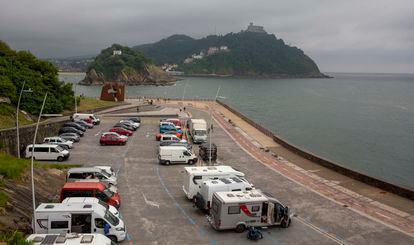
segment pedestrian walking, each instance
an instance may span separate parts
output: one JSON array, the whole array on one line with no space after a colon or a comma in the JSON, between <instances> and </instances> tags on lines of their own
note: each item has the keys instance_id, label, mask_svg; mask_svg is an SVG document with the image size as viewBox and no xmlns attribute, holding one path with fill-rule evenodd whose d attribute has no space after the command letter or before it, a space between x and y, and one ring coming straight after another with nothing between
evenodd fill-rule
<instances>
[{"instance_id":1,"label":"pedestrian walking","mask_svg":"<svg viewBox=\"0 0 414 245\"><path fill-rule=\"evenodd\" d=\"M213 125L212 123L210 127L211 131L212 133L213 131Z\"/></svg>"}]
</instances>

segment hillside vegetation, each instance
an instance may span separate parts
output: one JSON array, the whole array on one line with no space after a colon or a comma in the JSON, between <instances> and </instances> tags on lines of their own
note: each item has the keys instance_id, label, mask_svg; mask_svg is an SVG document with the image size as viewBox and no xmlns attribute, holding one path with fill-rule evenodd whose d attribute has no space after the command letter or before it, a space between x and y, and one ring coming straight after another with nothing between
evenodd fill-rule
<instances>
[{"instance_id":1,"label":"hillside vegetation","mask_svg":"<svg viewBox=\"0 0 414 245\"><path fill-rule=\"evenodd\" d=\"M238 33L230 33L223 36L212 35L200 39L196 39L183 35L175 35L152 44L147 44L133 47L135 49L141 51L149 57L153 59L157 65L166 64L179 64L178 69L188 74L214 74L244 76L267 76L316 77L323 76L315 62L300 49L286 45L282 39L278 39L273 34L247 32L243 31ZM206 53L210 47L220 47L225 45L230 50L227 52L221 52L206 56L202 59L195 60L185 65L183 60L201 52Z\"/></svg>"},{"instance_id":2,"label":"hillside vegetation","mask_svg":"<svg viewBox=\"0 0 414 245\"><path fill-rule=\"evenodd\" d=\"M58 71L56 67L49 62L38 59L28 51L14 51L5 43L0 40L0 97L5 97L10 98L12 105L17 105L19 94L24 82L26 82L25 89L31 88L32 92L23 94L20 106L21 109L31 114L37 114L40 110L44 95L48 91L48 95L43 113L59 113L66 109L72 109L74 106L74 94L72 90L72 84L66 84L58 80Z\"/></svg>"}]
</instances>

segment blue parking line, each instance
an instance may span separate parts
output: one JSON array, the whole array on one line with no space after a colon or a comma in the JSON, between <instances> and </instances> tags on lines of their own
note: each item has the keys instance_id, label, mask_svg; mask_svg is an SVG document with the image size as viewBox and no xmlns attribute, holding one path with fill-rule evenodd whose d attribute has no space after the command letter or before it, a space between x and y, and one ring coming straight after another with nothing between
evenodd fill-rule
<instances>
[{"instance_id":1,"label":"blue parking line","mask_svg":"<svg viewBox=\"0 0 414 245\"><path fill-rule=\"evenodd\" d=\"M214 245L216 244L216 242L208 237L205 229L197 224L195 220L191 218L178 202L175 197L174 197L166 186L164 181L160 174L159 169L159 165L157 165L156 172L161 184L168 195L173 201L174 202L176 207L178 208L191 224L197 226L199 230L200 235L203 237L207 237L209 241L209 244Z\"/></svg>"}]
</instances>

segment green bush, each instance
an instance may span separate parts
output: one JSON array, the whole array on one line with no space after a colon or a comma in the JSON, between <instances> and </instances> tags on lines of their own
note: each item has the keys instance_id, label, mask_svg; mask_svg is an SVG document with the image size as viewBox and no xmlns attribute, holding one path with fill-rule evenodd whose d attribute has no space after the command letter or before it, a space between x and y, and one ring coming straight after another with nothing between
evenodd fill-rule
<instances>
[{"instance_id":1,"label":"green bush","mask_svg":"<svg viewBox=\"0 0 414 245\"><path fill-rule=\"evenodd\" d=\"M22 233L16 230L17 231L6 233L0 234L0 241L2 242L6 242L6 244L11 245L29 245L34 243L26 241Z\"/></svg>"},{"instance_id":2,"label":"green bush","mask_svg":"<svg viewBox=\"0 0 414 245\"><path fill-rule=\"evenodd\" d=\"M30 162L29 160L25 159L19 159L15 157L2 153L0 153L0 175L2 175L6 178L15 180L20 178L24 170L29 166Z\"/></svg>"}]
</instances>

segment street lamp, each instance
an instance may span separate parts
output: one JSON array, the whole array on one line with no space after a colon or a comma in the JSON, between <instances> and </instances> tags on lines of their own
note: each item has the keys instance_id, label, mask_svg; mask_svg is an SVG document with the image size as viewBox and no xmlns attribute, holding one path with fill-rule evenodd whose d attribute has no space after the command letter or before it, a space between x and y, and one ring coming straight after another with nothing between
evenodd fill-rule
<instances>
[{"instance_id":1,"label":"street lamp","mask_svg":"<svg viewBox=\"0 0 414 245\"><path fill-rule=\"evenodd\" d=\"M32 147L31 152L31 178L32 192L32 196L33 214L33 218L34 220L33 225L36 221L36 215L35 211L36 207L35 197L34 178L34 152L36 140L37 133L40 121L45 104L47 96L47 92L46 92L41 109L39 115L34 135ZM33 230L34 234L36 234L35 225L34 225Z\"/></svg>"},{"instance_id":2,"label":"street lamp","mask_svg":"<svg viewBox=\"0 0 414 245\"><path fill-rule=\"evenodd\" d=\"M19 108L21 99L23 92L32 92L31 88L27 89L29 90L24 90L24 87L26 82L25 80L21 89L17 106L16 113L16 124L17 142L17 148L18 158L20 158L20 147L19 130Z\"/></svg>"},{"instance_id":3,"label":"street lamp","mask_svg":"<svg viewBox=\"0 0 414 245\"><path fill-rule=\"evenodd\" d=\"M213 120L212 111L212 107L210 107L210 115L211 119L210 124L210 131L209 129L210 135L209 134L210 138L210 143L209 150L210 148L209 155L209 165L211 165L212 153L212 129L211 131L212 127ZM216 102L219 95L220 90L221 86L219 84L219 87L218 87L216 95L213 102L214 103Z\"/></svg>"}]
</instances>

